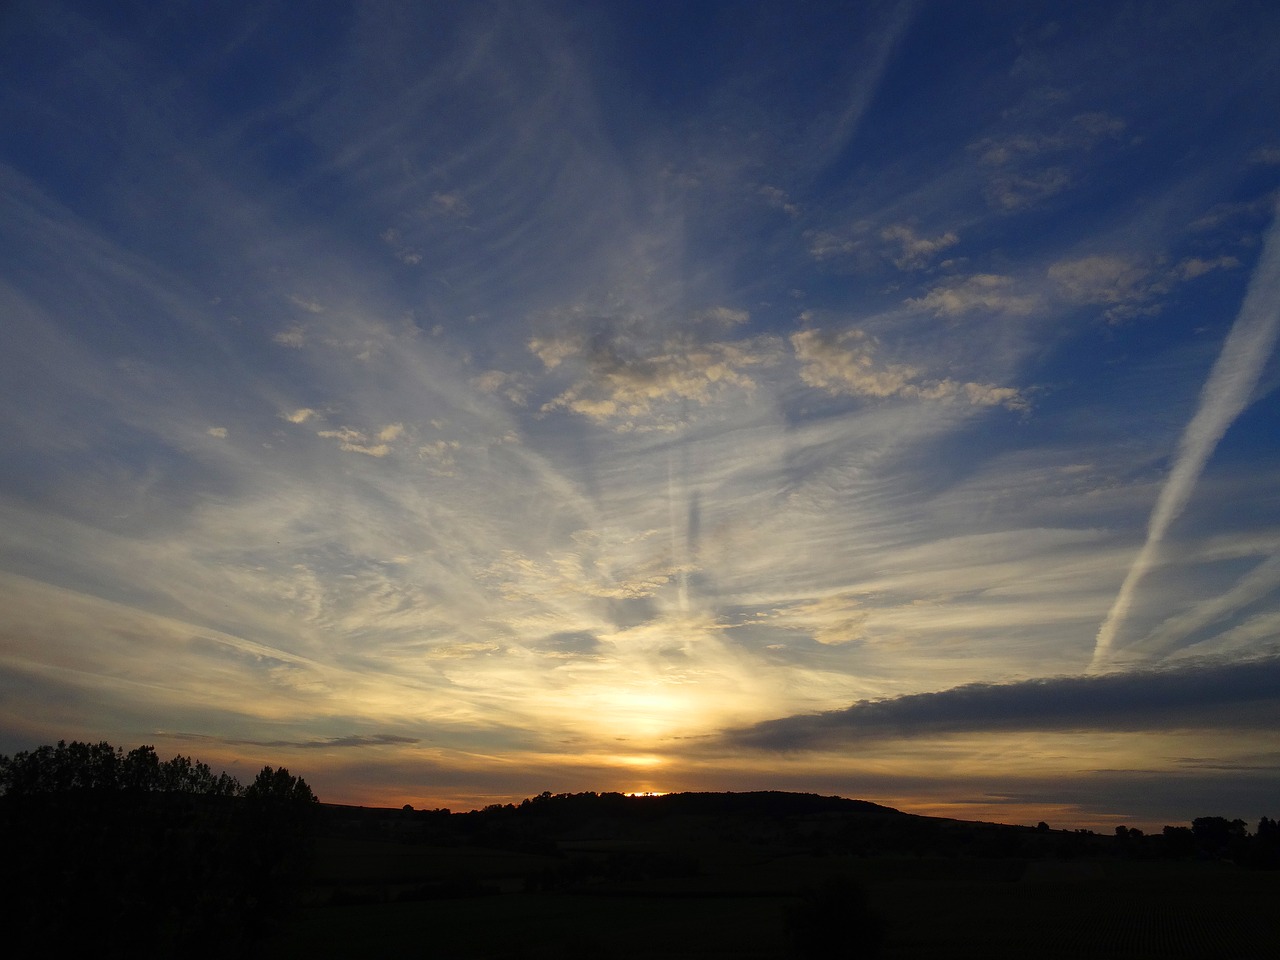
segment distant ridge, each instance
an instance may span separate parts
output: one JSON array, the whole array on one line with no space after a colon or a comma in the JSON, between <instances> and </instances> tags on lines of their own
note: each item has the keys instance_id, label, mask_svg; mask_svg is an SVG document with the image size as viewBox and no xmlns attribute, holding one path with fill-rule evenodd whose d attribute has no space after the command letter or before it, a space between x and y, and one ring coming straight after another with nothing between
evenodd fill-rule
<instances>
[{"instance_id":1,"label":"distant ridge","mask_svg":"<svg viewBox=\"0 0 1280 960\"><path fill-rule=\"evenodd\" d=\"M778 791L696 791L659 794L625 794L616 792L546 793L516 803L492 805L484 809L457 813L462 816L508 811L542 812L574 810L596 812L673 815L712 815L787 816L828 813L885 815L905 818L915 816L890 807L863 800L809 793ZM403 809L321 802L321 806L335 811L382 811L399 814Z\"/></svg>"},{"instance_id":2,"label":"distant ridge","mask_svg":"<svg viewBox=\"0 0 1280 960\"><path fill-rule=\"evenodd\" d=\"M628 797L628 800L650 803L669 812L689 813L790 815L828 813L860 813L908 816L897 809L868 801L816 794L779 791L749 791L745 792L688 792L649 796Z\"/></svg>"}]
</instances>

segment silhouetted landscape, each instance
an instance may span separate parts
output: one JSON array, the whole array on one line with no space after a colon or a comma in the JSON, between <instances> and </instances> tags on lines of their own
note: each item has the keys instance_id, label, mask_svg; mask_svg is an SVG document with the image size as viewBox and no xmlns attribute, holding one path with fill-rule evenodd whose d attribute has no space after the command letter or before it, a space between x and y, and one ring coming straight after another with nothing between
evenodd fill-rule
<instances>
[{"instance_id":1,"label":"silhouetted landscape","mask_svg":"<svg viewBox=\"0 0 1280 960\"><path fill-rule=\"evenodd\" d=\"M0 815L11 887L6 930L23 955L77 947L93 956L207 956L338 957L364 955L457 958L554 957L1269 957L1280 935L1274 904L1280 889L1280 828L1265 816L1255 826L1210 815L1151 834L1121 826L1112 834L923 817L863 801L801 793L551 794L465 813L321 804L302 778L268 765L248 787L185 756L162 762L152 748L62 742L0 759Z\"/></svg>"}]
</instances>

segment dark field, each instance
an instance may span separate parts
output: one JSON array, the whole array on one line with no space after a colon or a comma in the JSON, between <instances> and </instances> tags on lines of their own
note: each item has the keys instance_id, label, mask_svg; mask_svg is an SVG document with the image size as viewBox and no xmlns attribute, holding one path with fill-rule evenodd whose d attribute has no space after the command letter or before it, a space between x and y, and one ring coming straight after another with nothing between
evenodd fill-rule
<instances>
[{"instance_id":1,"label":"dark field","mask_svg":"<svg viewBox=\"0 0 1280 960\"><path fill-rule=\"evenodd\" d=\"M302 902L263 942L263 956L304 958L357 956L463 958L572 957L788 957L801 956L913 958L1272 958L1280 941L1280 873L1199 855L1169 858L1156 847L1122 847L1111 837L944 821L873 811L806 813L697 813L577 822L568 816L537 821L517 812L468 834L456 829L468 814L419 824L397 811L361 811L362 821L330 822L318 842L312 882L301 892Z\"/></svg>"}]
</instances>

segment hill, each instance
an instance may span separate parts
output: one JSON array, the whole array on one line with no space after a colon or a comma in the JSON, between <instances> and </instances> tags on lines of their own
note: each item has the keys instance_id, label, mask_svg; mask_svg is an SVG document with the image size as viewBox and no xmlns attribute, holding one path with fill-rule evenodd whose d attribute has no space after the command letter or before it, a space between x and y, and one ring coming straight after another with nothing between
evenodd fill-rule
<instances>
[{"instance_id":1,"label":"hill","mask_svg":"<svg viewBox=\"0 0 1280 960\"><path fill-rule=\"evenodd\" d=\"M466 813L432 810L373 808L321 804L321 829L332 835L360 835L532 849L588 840L629 840L649 843L718 840L779 844L800 849L819 847L827 852L998 856L1021 852L1036 856L1050 849L1076 851L1106 840L1083 831L1053 831L1019 826L944 819L910 814L868 801L805 793L759 791L751 792L693 792L638 796L614 793L542 794L517 804L495 805Z\"/></svg>"}]
</instances>

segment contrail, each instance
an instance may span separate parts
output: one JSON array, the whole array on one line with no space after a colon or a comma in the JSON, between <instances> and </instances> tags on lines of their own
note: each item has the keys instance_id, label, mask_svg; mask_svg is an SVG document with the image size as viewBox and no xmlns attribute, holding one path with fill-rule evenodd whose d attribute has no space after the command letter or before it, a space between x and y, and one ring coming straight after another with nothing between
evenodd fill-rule
<instances>
[{"instance_id":1,"label":"contrail","mask_svg":"<svg viewBox=\"0 0 1280 960\"><path fill-rule=\"evenodd\" d=\"M677 519L677 494L674 463L675 455L673 446L668 452L668 506L670 533L671 562L677 573L677 594L679 609L684 613L688 608L687 547L687 537L681 527L681 521ZM687 469L683 472L687 477Z\"/></svg>"},{"instance_id":2,"label":"contrail","mask_svg":"<svg viewBox=\"0 0 1280 960\"><path fill-rule=\"evenodd\" d=\"M1109 657L1116 637L1129 612L1137 585L1155 560L1158 548L1172 522L1183 512L1205 464L1230 425L1247 406L1280 331L1280 220L1273 219L1260 259L1248 286L1244 302L1200 395L1198 409L1180 437L1175 462L1148 521L1146 541L1130 569L1112 607L1098 631L1091 669L1098 670Z\"/></svg>"},{"instance_id":3,"label":"contrail","mask_svg":"<svg viewBox=\"0 0 1280 960\"><path fill-rule=\"evenodd\" d=\"M858 131L863 117L880 85L887 68L888 63L915 16L917 3L911 2L898 7L895 16L861 72L847 108L836 123L828 139L824 153L829 162L848 146Z\"/></svg>"}]
</instances>

